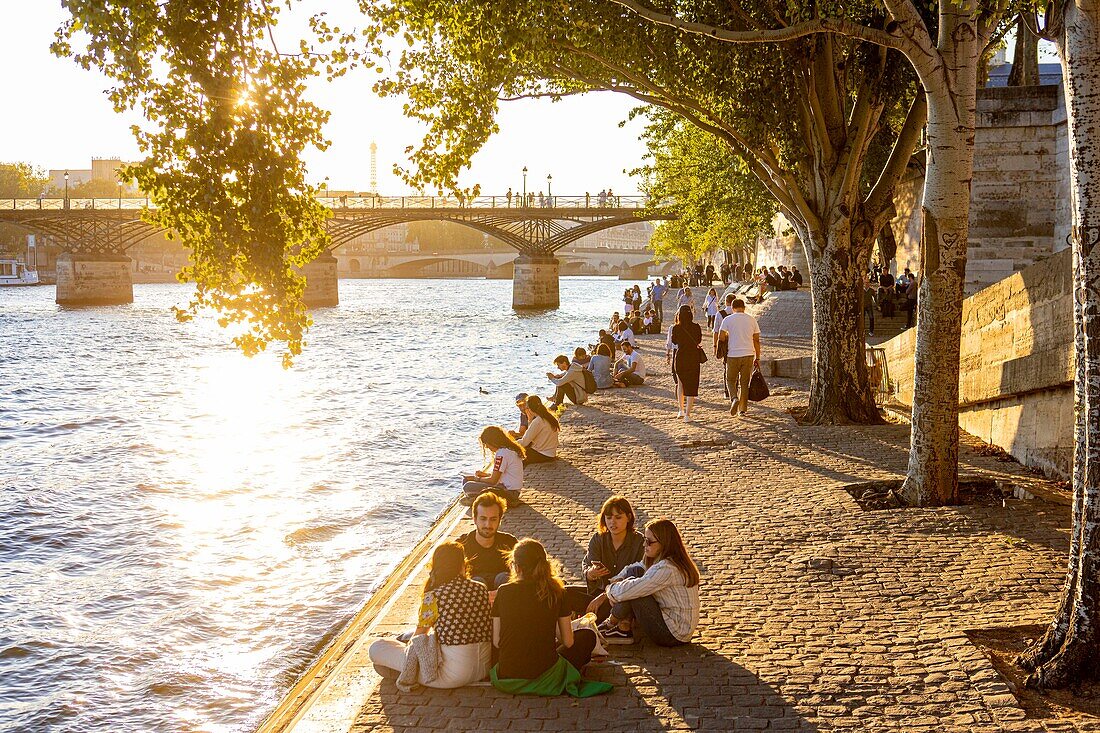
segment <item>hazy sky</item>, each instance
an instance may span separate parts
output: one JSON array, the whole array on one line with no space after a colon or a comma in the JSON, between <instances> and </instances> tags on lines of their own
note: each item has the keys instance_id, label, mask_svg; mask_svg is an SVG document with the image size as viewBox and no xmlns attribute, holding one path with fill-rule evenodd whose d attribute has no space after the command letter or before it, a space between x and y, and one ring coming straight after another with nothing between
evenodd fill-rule
<instances>
[{"instance_id":1,"label":"hazy sky","mask_svg":"<svg viewBox=\"0 0 1100 733\"><path fill-rule=\"evenodd\" d=\"M134 121L115 114L103 94L108 80L49 53L53 32L66 16L58 0L0 0L7 22L0 26L0 64L9 71L5 76L6 107L0 139L0 162L26 161L44 168L89 169L91 157L135 158L138 153L128 127ZM475 159L473 169L463 176L463 184L480 183L485 193L502 193L510 186L517 190L522 186L521 168L528 166L528 190L545 190L547 173L553 175L553 193L562 194L594 192L608 186L622 194L637 192L639 186L622 171L638 166L645 147L637 140L641 122L618 127L634 104L620 95L597 94L560 101L532 100L504 104L499 120L501 131ZM331 83L319 82L314 99L333 113L325 131L332 144L326 152L312 151L307 157L312 181L328 178L330 188L367 190L369 184L370 142L374 139L378 144L379 193L405 193L408 189L391 171L393 164L402 160L405 146L419 142L420 130L402 116L400 100L376 98L369 89L373 73L360 72Z\"/></svg>"}]
</instances>

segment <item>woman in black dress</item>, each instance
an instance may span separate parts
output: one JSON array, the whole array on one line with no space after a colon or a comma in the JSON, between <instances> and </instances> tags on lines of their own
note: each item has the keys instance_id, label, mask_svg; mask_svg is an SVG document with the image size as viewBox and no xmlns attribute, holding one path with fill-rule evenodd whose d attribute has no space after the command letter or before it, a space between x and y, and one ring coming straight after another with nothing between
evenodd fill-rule
<instances>
[{"instance_id":1,"label":"woman in black dress","mask_svg":"<svg viewBox=\"0 0 1100 733\"><path fill-rule=\"evenodd\" d=\"M702 353L701 345L702 335L700 326L694 323L691 306L680 306L671 334L671 340L675 346L674 369L684 402L684 411L683 418L685 422L691 422L691 414L694 400L698 395L700 375L700 357Z\"/></svg>"}]
</instances>

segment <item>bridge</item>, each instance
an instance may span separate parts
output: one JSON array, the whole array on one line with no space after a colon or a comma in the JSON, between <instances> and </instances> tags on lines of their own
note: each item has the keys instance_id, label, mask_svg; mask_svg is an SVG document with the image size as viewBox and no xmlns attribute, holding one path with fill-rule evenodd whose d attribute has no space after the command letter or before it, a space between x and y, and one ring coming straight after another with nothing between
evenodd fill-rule
<instances>
[{"instance_id":1,"label":"bridge","mask_svg":"<svg viewBox=\"0 0 1100 733\"><path fill-rule=\"evenodd\" d=\"M558 251L587 235L628 223L672 219L674 215L668 206L655 206L644 196L554 196L534 200L518 195L468 198L428 196L330 196L317 199L331 214L325 225L331 240L327 252L301 270L307 279L306 302L313 307L338 303L337 263L332 250L364 234L393 225L421 221L452 222L491 235L518 251L513 270L513 307L518 308L546 308L560 305ZM57 263L57 303L65 305L113 304L133 302L128 249L162 230L143 221L141 212L153 205L147 198L58 198L0 199L0 221L55 240L63 249Z\"/></svg>"}]
</instances>

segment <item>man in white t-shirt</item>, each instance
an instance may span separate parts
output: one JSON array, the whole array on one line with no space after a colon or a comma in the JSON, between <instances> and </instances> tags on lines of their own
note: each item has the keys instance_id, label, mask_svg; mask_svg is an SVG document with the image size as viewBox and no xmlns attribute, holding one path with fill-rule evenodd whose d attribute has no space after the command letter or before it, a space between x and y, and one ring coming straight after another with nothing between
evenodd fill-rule
<instances>
[{"instance_id":1,"label":"man in white t-shirt","mask_svg":"<svg viewBox=\"0 0 1100 733\"><path fill-rule=\"evenodd\" d=\"M644 383L646 372L645 366L640 353L636 351L632 344L628 341L622 341L623 355L618 364L619 368L614 375L615 386L638 386Z\"/></svg>"},{"instance_id":2,"label":"man in white t-shirt","mask_svg":"<svg viewBox=\"0 0 1100 733\"><path fill-rule=\"evenodd\" d=\"M745 312L745 302L736 297L730 304L731 312L722 322L717 337L719 341L726 341L725 376L726 386L731 401L730 414L735 416L747 412L748 389L753 369L759 362L761 351L759 326L755 318Z\"/></svg>"},{"instance_id":3,"label":"man in white t-shirt","mask_svg":"<svg viewBox=\"0 0 1100 733\"><path fill-rule=\"evenodd\" d=\"M631 346L636 348L636 344L635 335L633 331L626 320L622 320L617 326L618 330L617 340L620 344L626 342L630 342Z\"/></svg>"}]
</instances>

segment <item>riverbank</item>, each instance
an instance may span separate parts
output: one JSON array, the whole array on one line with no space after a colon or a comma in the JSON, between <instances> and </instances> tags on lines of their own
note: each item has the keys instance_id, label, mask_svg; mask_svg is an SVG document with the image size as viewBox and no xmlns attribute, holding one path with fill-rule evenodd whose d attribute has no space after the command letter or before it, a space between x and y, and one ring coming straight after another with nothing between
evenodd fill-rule
<instances>
[{"instance_id":1,"label":"riverbank","mask_svg":"<svg viewBox=\"0 0 1100 733\"><path fill-rule=\"evenodd\" d=\"M805 382L774 379L774 395L738 420L727 415L715 361L705 364L699 409L692 425L676 420L660 337L640 339L651 375L643 388L602 392L586 405L567 410L559 461L528 469L522 505L507 514L502 529L542 540L571 581L578 581L580 561L602 500L614 493L628 495L644 520L666 515L678 523L702 571L700 626L693 645L669 651L646 644L615 648L613 660L589 667L589 676L616 684L612 694L579 702L568 698L513 698L486 686L400 694L391 682L380 683L366 659L367 638L409 628L424 580L422 561L399 573L401 582L375 595L373 618L350 630L338 659L316 668L313 693L283 706L262 731L324 732L402 730L664 730L817 729L984 731L1044 729L1044 721L1029 720L965 631L1044 622L1052 614L1064 573L1068 509L1059 501L1005 499L1004 505L864 512L844 487L871 480L897 478L906 471L908 426L801 427L788 411L805 403ZM789 318L796 306L778 299L760 311L765 358L804 353L808 328ZM964 436L962 472L1027 485L1036 479ZM456 508L436 524L437 537L454 536L469 522Z\"/></svg>"}]
</instances>

